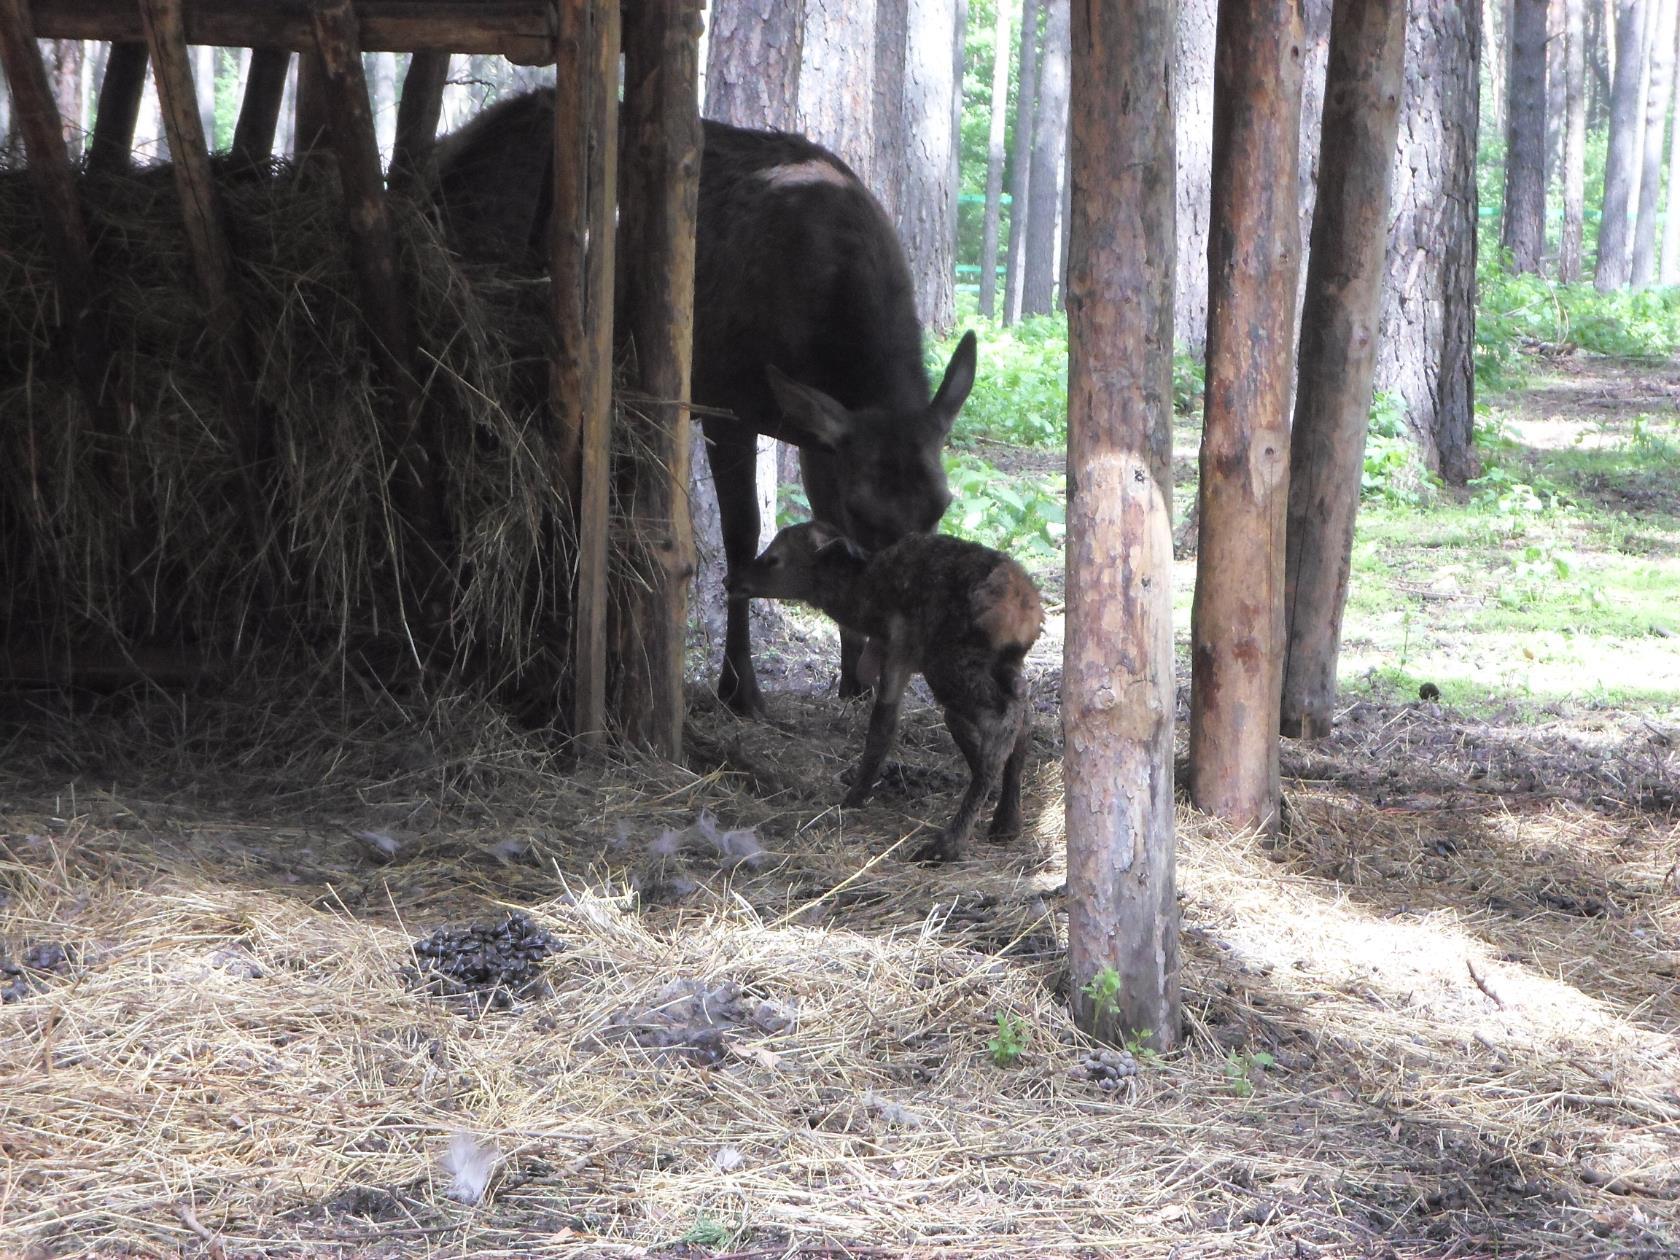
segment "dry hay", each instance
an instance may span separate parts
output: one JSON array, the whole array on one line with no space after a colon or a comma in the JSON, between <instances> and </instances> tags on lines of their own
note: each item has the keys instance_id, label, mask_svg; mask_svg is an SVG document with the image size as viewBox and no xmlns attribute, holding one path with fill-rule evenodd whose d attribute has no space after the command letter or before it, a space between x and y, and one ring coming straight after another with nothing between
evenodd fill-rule
<instances>
[{"instance_id":1,"label":"dry hay","mask_svg":"<svg viewBox=\"0 0 1680 1260\"><path fill-rule=\"evenodd\" d=\"M103 438L52 344L57 298L32 191L21 169L0 177L0 483L0 540L8 569L4 609L14 633L126 646L143 640L202 645L213 656L237 655L256 638L292 637L318 659L376 639L401 644L408 632L392 561L398 530L386 472L394 460L391 399L367 352L333 163L322 161L219 179L234 262L232 287L251 331L258 413L235 423L271 427L274 461L256 510L237 472L224 399L170 171L162 166L122 176L83 176L81 190L103 293L93 322L112 353L109 391L121 430ZM460 650L487 649L503 668L519 670L542 648L541 616L561 616L571 557L543 412L549 344L547 278L461 265L446 249L435 222L411 202L393 198L394 226L418 337L424 424L436 428L458 590L448 614Z\"/></svg>"},{"instance_id":2,"label":"dry hay","mask_svg":"<svg viewBox=\"0 0 1680 1260\"><path fill-rule=\"evenodd\" d=\"M1269 847L1185 813L1179 820L1188 1047L1105 1089L1089 1078L1061 994L1060 802L1053 712L1041 713L1024 840L933 871L900 860L961 791L959 763L930 707L907 712L897 778L863 811L835 809L865 714L820 695L774 697L777 725L743 724L698 699L689 717L696 769L613 762L574 767L469 698L411 712L386 699L257 707L224 696L166 704L112 699L70 719L44 711L5 729L0 778L0 954L55 945L65 957L0 1011L0 1254L688 1255L1671 1256L1680 1244L1680 1017L1673 815L1546 802L1524 811L1399 811L1326 784L1295 785L1290 835ZM443 929L501 925L513 910L553 937L540 979L501 1005L426 994L413 944ZM1022 1021L1025 1056L1001 1069L986 1054L1000 1012ZM1603 913L1569 911L1543 892L1611 888ZM763 845L765 855L696 827L702 810Z\"/></svg>"}]
</instances>

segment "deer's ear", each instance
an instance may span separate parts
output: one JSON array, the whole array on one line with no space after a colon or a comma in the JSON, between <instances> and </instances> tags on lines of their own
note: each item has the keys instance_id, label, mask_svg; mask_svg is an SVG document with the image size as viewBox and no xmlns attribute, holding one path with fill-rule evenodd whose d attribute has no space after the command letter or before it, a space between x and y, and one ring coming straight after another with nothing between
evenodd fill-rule
<instances>
[{"instance_id":1,"label":"deer's ear","mask_svg":"<svg viewBox=\"0 0 1680 1260\"><path fill-rule=\"evenodd\" d=\"M856 560L865 560L869 557L854 541L840 533L834 527L822 522L814 522L812 526L812 539L816 546L816 554L821 555L836 549L842 550L845 554Z\"/></svg>"},{"instance_id":2,"label":"deer's ear","mask_svg":"<svg viewBox=\"0 0 1680 1260\"><path fill-rule=\"evenodd\" d=\"M836 452L851 426L849 413L840 403L822 391L796 382L771 364L766 364L766 372L771 391L780 413L781 422L773 436L797 446L831 453Z\"/></svg>"},{"instance_id":3,"label":"deer's ear","mask_svg":"<svg viewBox=\"0 0 1680 1260\"><path fill-rule=\"evenodd\" d=\"M977 363L977 340L973 331L968 331L962 338L952 356L940 386L930 405L928 414L943 433L949 433L961 408L975 383Z\"/></svg>"}]
</instances>

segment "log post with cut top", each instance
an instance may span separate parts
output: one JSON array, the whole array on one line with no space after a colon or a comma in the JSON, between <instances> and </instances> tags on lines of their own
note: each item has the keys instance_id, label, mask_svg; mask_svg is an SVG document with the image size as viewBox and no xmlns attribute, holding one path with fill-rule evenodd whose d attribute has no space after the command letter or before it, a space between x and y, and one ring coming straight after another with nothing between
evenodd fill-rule
<instances>
[{"instance_id":1,"label":"log post with cut top","mask_svg":"<svg viewBox=\"0 0 1680 1260\"><path fill-rule=\"evenodd\" d=\"M673 759L680 757L683 711L683 656L688 586L696 562L687 495L690 441L689 397L693 318L693 291L701 132L696 100L700 7L696 0L671 0L666 4L636 4L624 10L624 127L619 177L615 337L631 362L630 387L639 396L626 407L623 422L632 432L633 455L621 471L620 488L631 536L626 540L630 572L614 598L616 681L614 713L625 740Z\"/></svg>"}]
</instances>

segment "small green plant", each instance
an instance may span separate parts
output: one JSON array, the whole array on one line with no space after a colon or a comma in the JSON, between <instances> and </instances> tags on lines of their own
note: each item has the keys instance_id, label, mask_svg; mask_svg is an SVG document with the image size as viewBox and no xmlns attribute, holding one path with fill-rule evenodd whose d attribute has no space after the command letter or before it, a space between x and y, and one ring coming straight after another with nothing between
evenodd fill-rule
<instances>
[{"instance_id":1,"label":"small green plant","mask_svg":"<svg viewBox=\"0 0 1680 1260\"><path fill-rule=\"evenodd\" d=\"M1404 400L1396 394L1380 393L1373 397L1363 463L1361 489L1362 499L1379 500L1398 506L1416 505L1423 499L1423 489L1428 483L1415 440L1408 434L1405 423Z\"/></svg>"},{"instance_id":2,"label":"small green plant","mask_svg":"<svg viewBox=\"0 0 1680 1260\"><path fill-rule=\"evenodd\" d=\"M1175 350L1173 361L1173 404L1175 412L1186 415L1192 414L1199 409L1205 393L1205 367L1202 362L1183 350Z\"/></svg>"},{"instance_id":3,"label":"small green plant","mask_svg":"<svg viewBox=\"0 0 1680 1260\"><path fill-rule=\"evenodd\" d=\"M1024 1021L1017 1017L1001 1012L996 1016L996 1032L986 1045L993 1065L1002 1068L1013 1066L1024 1054L1027 1040L1027 1028Z\"/></svg>"},{"instance_id":4,"label":"small green plant","mask_svg":"<svg viewBox=\"0 0 1680 1260\"><path fill-rule=\"evenodd\" d=\"M1137 1062L1140 1066L1151 1066L1160 1060L1160 1053L1149 1044L1154 1035L1152 1028L1135 1029L1124 1037L1124 1048Z\"/></svg>"},{"instance_id":5,"label":"small green plant","mask_svg":"<svg viewBox=\"0 0 1680 1260\"><path fill-rule=\"evenodd\" d=\"M705 1247L726 1247L731 1245L739 1238L740 1231L703 1213L698 1216L694 1225L678 1240L682 1243Z\"/></svg>"},{"instance_id":6,"label":"small green plant","mask_svg":"<svg viewBox=\"0 0 1680 1260\"><path fill-rule=\"evenodd\" d=\"M946 532L1013 553L1028 552L1046 556L1055 555L1065 535L1065 500L1054 478L1011 477L988 462L968 453L952 452L946 457L947 477L953 500L941 527Z\"/></svg>"},{"instance_id":7,"label":"small green plant","mask_svg":"<svg viewBox=\"0 0 1680 1260\"><path fill-rule=\"evenodd\" d=\"M1119 997L1121 990L1121 979L1116 969L1111 966L1103 966L1081 990L1085 997L1091 1001L1099 1020L1111 1019L1117 1014Z\"/></svg>"},{"instance_id":8,"label":"small green plant","mask_svg":"<svg viewBox=\"0 0 1680 1260\"><path fill-rule=\"evenodd\" d=\"M1275 1062L1275 1057L1268 1052L1258 1051L1247 1053L1231 1051L1226 1059L1224 1070L1227 1085L1235 1096L1245 1098L1254 1093L1254 1073L1271 1068Z\"/></svg>"}]
</instances>

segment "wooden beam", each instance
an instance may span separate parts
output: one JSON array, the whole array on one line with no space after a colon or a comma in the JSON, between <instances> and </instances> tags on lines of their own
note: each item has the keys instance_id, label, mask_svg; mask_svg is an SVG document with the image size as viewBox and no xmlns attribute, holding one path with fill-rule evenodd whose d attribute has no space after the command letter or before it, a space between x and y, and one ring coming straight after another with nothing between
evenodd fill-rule
<instances>
[{"instance_id":1,"label":"wooden beam","mask_svg":"<svg viewBox=\"0 0 1680 1260\"><path fill-rule=\"evenodd\" d=\"M355 21L358 46L366 51L450 51L501 55L519 64L544 65L553 60L552 0L361 0ZM188 43L308 51L315 47L310 0L219 0L213 4L193 4L184 15ZM31 0L34 24L40 37L138 42L143 39L142 25L133 0Z\"/></svg>"},{"instance_id":2,"label":"wooden beam","mask_svg":"<svg viewBox=\"0 0 1680 1260\"><path fill-rule=\"evenodd\" d=\"M131 165L134 133L145 85L148 55L143 43L118 43L111 46L99 92L97 114L88 152L87 167L89 171L111 173L126 170Z\"/></svg>"},{"instance_id":3,"label":"wooden beam","mask_svg":"<svg viewBox=\"0 0 1680 1260\"><path fill-rule=\"evenodd\" d=\"M139 0L138 9L143 18L183 221L207 315L206 333L216 359L232 455L244 484L245 509L251 524L253 555L263 547L263 516L255 469L262 456L257 402L249 371L251 359L244 322L233 292L231 251L202 125L183 25L183 0Z\"/></svg>"},{"instance_id":4,"label":"wooden beam","mask_svg":"<svg viewBox=\"0 0 1680 1260\"><path fill-rule=\"evenodd\" d=\"M626 423L637 429L638 457L626 471L623 488L633 535L630 576L613 603L623 612L617 630L618 693L615 716L626 741L679 760L684 708L682 663L688 588L696 560L687 497L689 462L689 408L696 222L701 134L696 102L699 0L671 0L666 4L637 4L623 13L624 102L619 196L615 337L632 350L634 385L643 398L627 412Z\"/></svg>"},{"instance_id":5,"label":"wooden beam","mask_svg":"<svg viewBox=\"0 0 1680 1260\"><path fill-rule=\"evenodd\" d=\"M406 532L402 563L416 612L427 625L440 625L447 609L432 602L444 597L442 551L448 530L430 435L422 430L421 389L413 370L416 343L406 288L398 268L395 241L386 205L383 175L351 0L314 0L312 7L318 56L307 59L320 64L329 140L336 155L361 306L375 363L394 397L396 415L390 439L393 458L393 495Z\"/></svg>"},{"instance_id":6,"label":"wooden beam","mask_svg":"<svg viewBox=\"0 0 1680 1260\"><path fill-rule=\"evenodd\" d=\"M273 48L256 48L252 52L241 110L236 124L231 153L236 165L249 170L271 159L292 53L288 50Z\"/></svg>"},{"instance_id":7,"label":"wooden beam","mask_svg":"<svg viewBox=\"0 0 1680 1260\"><path fill-rule=\"evenodd\" d=\"M567 492L578 553L573 608L573 686L571 730L585 746L597 745L606 726L608 517L612 411L615 203L617 187L617 67L620 39L618 5L564 0L559 8L551 228L553 297L557 338L551 381L552 410L557 422L558 475Z\"/></svg>"},{"instance_id":8,"label":"wooden beam","mask_svg":"<svg viewBox=\"0 0 1680 1260\"><path fill-rule=\"evenodd\" d=\"M423 51L414 53L402 85L388 182L393 189L412 187L425 165L435 141L441 114L442 96L448 79L451 57L449 52Z\"/></svg>"},{"instance_id":9,"label":"wooden beam","mask_svg":"<svg viewBox=\"0 0 1680 1260\"><path fill-rule=\"evenodd\" d=\"M313 151L328 144L328 105L329 89L325 83L326 71L318 54L311 50L300 55L295 97L295 113L293 133L293 156L301 163Z\"/></svg>"},{"instance_id":10,"label":"wooden beam","mask_svg":"<svg viewBox=\"0 0 1680 1260\"><path fill-rule=\"evenodd\" d=\"M60 333L81 394L106 445L93 464L107 477L116 454L115 441L118 430L115 409L106 402L105 384L110 362L90 317L96 291L89 240L62 127L25 0L0 0L0 59L11 91L14 126L22 135L59 295Z\"/></svg>"}]
</instances>

